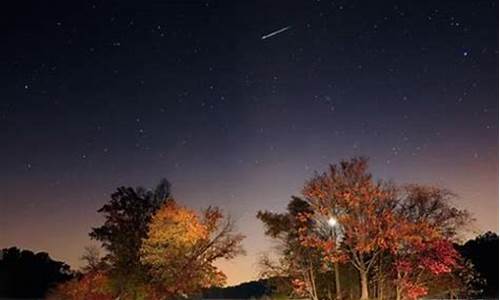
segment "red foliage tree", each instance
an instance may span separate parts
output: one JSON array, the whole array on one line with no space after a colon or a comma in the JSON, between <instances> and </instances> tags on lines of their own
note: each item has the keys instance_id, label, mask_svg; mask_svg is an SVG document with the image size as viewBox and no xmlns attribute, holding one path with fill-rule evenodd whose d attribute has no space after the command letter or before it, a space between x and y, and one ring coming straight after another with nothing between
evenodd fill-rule
<instances>
[{"instance_id":1,"label":"red foliage tree","mask_svg":"<svg viewBox=\"0 0 500 300\"><path fill-rule=\"evenodd\" d=\"M375 182L368 170L367 160L363 158L355 158L349 161L343 161L338 165L331 165L328 172L314 176L303 188L303 194L305 198L315 210L313 215L304 217L311 219L321 227L322 222L317 220L335 217L341 230L342 245L336 245L341 240L320 238L317 234L305 236L304 241L306 245L322 248L334 262L348 258L351 263L359 272L360 281L361 299L368 299L368 277L371 269L381 253L391 247L398 236L400 223L397 219L394 212L395 202L395 190L389 185L379 182Z\"/></svg>"},{"instance_id":2,"label":"red foliage tree","mask_svg":"<svg viewBox=\"0 0 500 300\"><path fill-rule=\"evenodd\" d=\"M331 165L327 172L316 175L306 183L303 189L303 195L313 209L311 213L303 214L302 243L307 246L322 249L325 259L337 262L346 259L359 271L361 299L369 299L368 284L375 265L380 270L382 262L393 262L387 268L387 272L392 272L395 285L397 298L415 299L426 294L432 281L459 268L460 257L453 247L453 243L458 237L459 232L470 220L468 213L451 206L449 201L453 195L445 190L432 187L413 185L400 188L392 184L374 180L368 170L367 160L363 158L355 158L348 161L343 161L338 165ZM331 217L336 217L340 238L325 233L325 220ZM312 233L307 229L312 221L320 229Z\"/></svg>"},{"instance_id":3,"label":"red foliage tree","mask_svg":"<svg viewBox=\"0 0 500 300\"><path fill-rule=\"evenodd\" d=\"M92 271L58 286L52 291L47 300L112 300L114 298L110 290L109 278L105 273L97 271Z\"/></svg>"}]
</instances>

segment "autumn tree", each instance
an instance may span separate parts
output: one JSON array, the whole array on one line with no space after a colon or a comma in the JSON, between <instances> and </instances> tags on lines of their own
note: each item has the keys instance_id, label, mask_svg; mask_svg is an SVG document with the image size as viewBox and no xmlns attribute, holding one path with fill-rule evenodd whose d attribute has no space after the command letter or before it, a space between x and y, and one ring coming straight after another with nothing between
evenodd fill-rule
<instances>
[{"instance_id":1,"label":"autumn tree","mask_svg":"<svg viewBox=\"0 0 500 300\"><path fill-rule=\"evenodd\" d=\"M110 300L115 298L113 294L111 281L108 275L109 267L103 259L97 246L92 245L84 247L84 252L80 258L83 263L83 265L73 278L71 280L58 285L50 290L47 299L52 300Z\"/></svg>"},{"instance_id":2,"label":"autumn tree","mask_svg":"<svg viewBox=\"0 0 500 300\"><path fill-rule=\"evenodd\" d=\"M472 220L468 212L454 207L450 202L454 195L445 189L427 186L415 185L409 185L400 189L399 205L396 211L401 221L406 226L401 226L399 239L391 251L394 263L396 278L396 299L407 298L414 299L428 294L429 290L434 283L441 281L440 289L433 288L435 294L446 290L457 293L456 283L463 280L458 276L452 276L457 270L467 268L455 247L454 242L460 241L460 234Z\"/></svg>"},{"instance_id":3,"label":"autumn tree","mask_svg":"<svg viewBox=\"0 0 500 300\"><path fill-rule=\"evenodd\" d=\"M101 242L103 247L107 251L105 259L110 268L108 274L111 280L112 284L118 295L132 294L136 293L147 280L147 274L145 269L140 260L139 251L142 245L142 240L146 238L149 224L152 216L170 196L170 185L168 181L164 179L152 190L147 190L141 187L136 188L126 187L119 187L116 192L111 195L111 199L102 208L97 211L104 216L104 224L98 227L92 229L90 234L91 238Z\"/></svg>"},{"instance_id":4,"label":"autumn tree","mask_svg":"<svg viewBox=\"0 0 500 300\"><path fill-rule=\"evenodd\" d=\"M304 185L303 196L313 209L313 213L306 216L305 221L314 223L319 228L325 228L325 220L335 220L341 237L330 240L317 232L304 231L303 244L313 248L322 249L325 256L331 255L335 261L346 257L359 274L361 299L367 299L375 295L380 299L392 296L384 293L384 286L392 286L395 290L394 297L398 299L414 299L428 293L431 285L439 280L449 279L451 274L458 274L461 258L452 244L460 239L460 234L471 219L467 212L456 208L451 204L452 194L445 190L432 187L413 185L399 187L394 184L382 181L375 181L369 171L366 158L355 158L348 161L343 161L338 165L331 165L327 172L317 174ZM371 293L369 286L375 286Z\"/></svg>"},{"instance_id":5,"label":"autumn tree","mask_svg":"<svg viewBox=\"0 0 500 300\"><path fill-rule=\"evenodd\" d=\"M243 236L234 232L234 224L230 218L223 215L220 209L211 207L198 214L194 211L178 204L172 199L168 199L153 216L148 227L147 235L142 244L140 252L141 261L148 269L149 274L157 294L164 298L174 298L199 292L201 288L224 284L226 277L214 264L218 259L231 259L242 253L241 243Z\"/></svg>"},{"instance_id":6,"label":"autumn tree","mask_svg":"<svg viewBox=\"0 0 500 300\"><path fill-rule=\"evenodd\" d=\"M82 274L67 282L61 284L51 290L47 298L49 300L111 300L115 299L111 290L111 284L106 273L98 270L93 270L86 273Z\"/></svg>"},{"instance_id":7,"label":"autumn tree","mask_svg":"<svg viewBox=\"0 0 500 300\"><path fill-rule=\"evenodd\" d=\"M328 171L322 174L318 174L306 183L303 189L303 195L314 210L317 218L322 215L325 220L334 216L342 230L342 244L336 245L339 240L330 241L326 243L317 238L317 243L321 243L326 250L335 247L338 256L343 255L347 256L351 264L359 271L361 299L369 299L368 282L368 277L379 255L390 246L390 242L398 235L398 221L394 213L395 201L395 191L392 186L381 182L375 182L367 169L367 160L363 158L355 158L349 161L343 161L338 165L331 165Z\"/></svg>"},{"instance_id":8,"label":"autumn tree","mask_svg":"<svg viewBox=\"0 0 500 300\"><path fill-rule=\"evenodd\" d=\"M323 263L321 253L303 246L301 243L299 231L303 224L299 219L301 214L313 213L308 203L297 197L293 197L287 207L287 212L283 213L278 213L267 211L259 211L257 216L263 223L266 229L265 234L277 242L276 248L278 256L277 260L273 260L268 256L263 256L260 261L262 269L262 275L266 277L281 279L285 281L284 287L292 287L294 292L299 296L307 296L311 299L316 300L320 298L319 291L320 289L319 284L323 269Z\"/></svg>"}]
</instances>

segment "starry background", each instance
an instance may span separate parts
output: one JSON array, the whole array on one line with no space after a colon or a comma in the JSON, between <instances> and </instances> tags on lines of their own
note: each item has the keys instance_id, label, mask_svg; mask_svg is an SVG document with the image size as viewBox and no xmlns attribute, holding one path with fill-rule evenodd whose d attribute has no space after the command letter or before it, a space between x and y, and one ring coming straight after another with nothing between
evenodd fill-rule
<instances>
[{"instance_id":1,"label":"starry background","mask_svg":"<svg viewBox=\"0 0 500 300\"><path fill-rule=\"evenodd\" d=\"M0 247L16 246L45 251L77 268L83 247L91 243L86 233L102 220L96 212L118 185L153 186L162 176L172 181L174 194L180 202L198 208L219 204L237 219L239 228L246 236L247 256L222 264L231 284L256 278L258 254L271 248L255 215L258 209L283 210L291 194L298 194L303 181L332 162L358 155L370 156L374 175L401 183L433 183L458 193L457 205L472 211L477 219L474 231L498 230L498 1L232 1L9 1L1 9L0 89ZM292 28L262 41L261 36L287 26Z\"/></svg>"}]
</instances>

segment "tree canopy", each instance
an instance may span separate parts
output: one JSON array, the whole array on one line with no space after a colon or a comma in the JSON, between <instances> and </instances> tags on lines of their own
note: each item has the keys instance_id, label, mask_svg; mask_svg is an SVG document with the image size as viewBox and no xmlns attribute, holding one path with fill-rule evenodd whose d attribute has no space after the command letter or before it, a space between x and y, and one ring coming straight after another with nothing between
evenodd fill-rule
<instances>
[{"instance_id":1,"label":"tree canopy","mask_svg":"<svg viewBox=\"0 0 500 300\"><path fill-rule=\"evenodd\" d=\"M377 297L388 296L387 292L395 293L394 298L414 299L428 294L435 282L445 277L448 278L461 267L459 254L452 244L459 239L459 233L471 220L468 213L453 206L450 201L452 194L445 190L433 187L418 185L398 186L392 183L374 179L368 168L368 159L357 157L330 166L326 172L318 174L304 184L303 194L313 211L303 215L304 226L301 232L303 245L322 250L324 258L339 261L346 259L358 272L360 283L360 299L367 299L376 295ZM459 285L445 284L442 280L442 288L454 293ZM323 233L333 226L338 234L338 238ZM310 231L311 221L318 230ZM392 285L394 289L390 292L387 287ZM376 287L375 291L370 291L370 286ZM336 221L330 224L327 220L332 219Z\"/></svg>"},{"instance_id":2,"label":"tree canopy","mask_svg":"<svg viewBox=\"0 0 500 300\"><path fill-rule=\"evenodd\" d=\"M64 282L72 278L73 274L69 266L64 262L53 260L47 253L43 252L34 253L28 250L21 250L15 247L2 249L0 252L0 297L27 298L41 298L45 296L46 291L59 283Z\"/></svg>"},{"instance_id":3,"label":"tree canopy","mask_svg":"<svg viewBox=\"0 0 500 300\"><path fill-rule=\"evenodd\" d=\"M475 284L475 288L481 291L479 295L484 298L493 298L498 297L499 290L498 289L499 275L498 268L499 262L498 258L499 248L499 241L498 234L490 231L476 237L475 239L467 241L466 243L458 247L459 252L472 263L475 269L486 282L480 282Z\"/></svg>"},{"instance_id":4,"label":"tree canopy","mask_svg":"<svg viewBox=\"0 0 500 300\"><path fill-rule=\"evenodd\" d=\"M107 252L105 259L109 266L109 270L115 288L120 292L124 292L128 291L134 293L144 282L147 278L146 270L140 261L139 252L142 245L142 241L147 237L148 226L152 216L171 195L170 188L170 184L165 178L153 189L149 190L142 187L133 188L131 187L120 187L111 195L111 199L97 211L103 215L105 220L103 225L92 229L90 233L90 237L102 243L102 245Z\"/></svg>"},{"instance_id":5,"label":"tree canopy","mask_svg":"<svg viewBox=\"0 0 500 300\"><path fill-rule=\"evenodd\" d=\"M230 259L244 252L240 243L244 237L234 232L234 225L231 219L223 215L220 209L211 206L199 214L190 209L177 204L174 200L170 199L156 212L151 221L147 236L141 249L141 260L149 269L153 283L159 292L167 297L176 297L200 292L202 288L213 286L219 286L225 283L226 277L214 264L218 259Z\"/></svg>"}]
</instances>

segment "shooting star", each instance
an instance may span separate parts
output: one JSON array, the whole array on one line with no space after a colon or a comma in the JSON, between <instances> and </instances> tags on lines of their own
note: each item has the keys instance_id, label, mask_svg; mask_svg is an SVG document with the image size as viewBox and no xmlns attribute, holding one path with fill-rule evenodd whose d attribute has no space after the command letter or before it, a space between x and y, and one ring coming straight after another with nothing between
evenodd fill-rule
<instances>
[{"instance_id":1,"label":"shooting star","mask_svg":"<svg viewBox=\"0 0 500 300\"><path fill-rule=\"evenodd\" d=\"M291 26L287 26L285 27L270 33L262 36L261 38L262 40L266 39L283 32L291 28Z\"/></svg>"}]
</instances>

